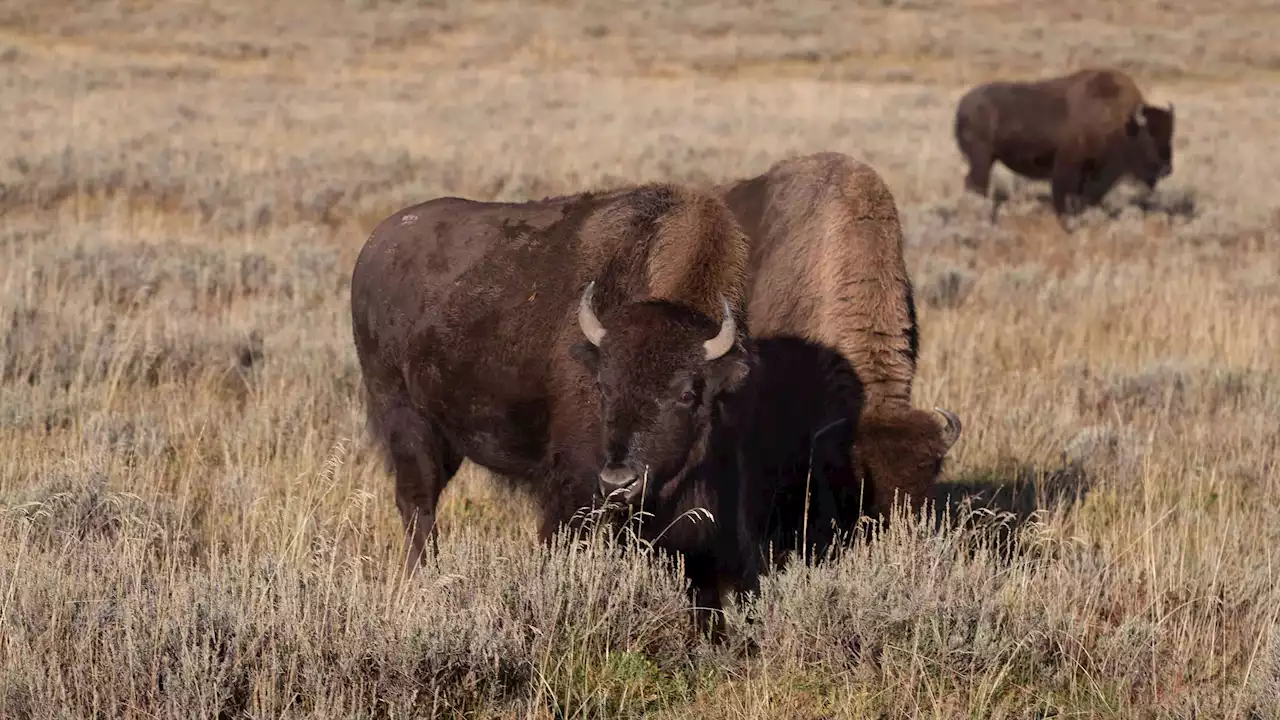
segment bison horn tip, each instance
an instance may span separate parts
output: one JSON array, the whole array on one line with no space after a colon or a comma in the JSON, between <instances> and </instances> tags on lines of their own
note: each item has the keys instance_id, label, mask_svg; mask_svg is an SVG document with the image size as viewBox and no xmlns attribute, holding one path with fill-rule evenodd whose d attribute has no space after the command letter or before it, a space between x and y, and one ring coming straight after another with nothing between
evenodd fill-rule
<instances>
[{"instance_id":1,"label":"bison horn tip","mask_svg":"<svg viewBox=\"0 0 1280 720\"><path fill-rule=\"evenodd\" d=\"M592 298L594 287L594 281L590 281L586 287L580 300L578 316L580 328L587 339L595 346L599 346L606 332L592 307Z\"/></svg>"},{"instance_id":2,"label":"bison horn tip","mask_svg":"<svg viewBox=\"0 0 1280 720\"><path fill-rule=\"evenodd\" d=\"M958 439L962 430L962 424L958 416L953 412L943 408L935 407L935 411L941 415L945 421L945 426L943 430L943 439L948 450Z\"/></svg>"},{"instance_id":3,"label":"bison horn tip","mask_svg":"<svg viewBox=\"0 0 1280 720\"><path fill-rule=\"evenodd\" d=\"M736 324L728 300L721 296L723 315L721 326L717 335L713 338L704 342L706 357L708 361L717 359L727 354L732 347L736 339Z\"/></svg>"}]
</instances>

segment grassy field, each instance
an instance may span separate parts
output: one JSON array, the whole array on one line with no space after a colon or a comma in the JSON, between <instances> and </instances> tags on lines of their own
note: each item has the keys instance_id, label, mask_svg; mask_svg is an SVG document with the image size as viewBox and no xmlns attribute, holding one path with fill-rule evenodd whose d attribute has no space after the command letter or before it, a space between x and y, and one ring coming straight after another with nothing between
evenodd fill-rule
<instances>
[{"instance_id":1,"label":"grassy field","mask_svg":"<svg viewBox=\"0 0 1280 720\"><path fill-rule=\"evenodd\" d=\"M410 2L0 1L0 13L0 493L0 718L122 717L835 718L874 717L1280 717L1280 199L1274 187L1280 147L1280 14L1266 1L1158 3L881 0L746 3ZM751 625L732 609L733 642L717 648L694 639L677 575L657 560L617 553L600 537L584 547L538 547L527 502L468 466L446 493L440 562L407 585L394 577L400 534L389 478L365 436L348 309L349 271L374 222L400 206L441 194L514 200L657 178L703 183L756 173L791 153L838 149L871 162L887 179L902 209L924 337L915 403L956 409L966 428L946 467L947 523L897 521L887 535L816 568L796 566L767 578ZM1151 198L1122 187L1068 237L1044 207L1045 186L995 176L1010 197L994 226L961 188L964 169L949 130L955 101L971 82L1054 74L1093 62L1127 68L1155 101L1176 103L1175 172ZM1016 554L995 552L993 523L1018 540Z\"/></svg>"}]
</instances>

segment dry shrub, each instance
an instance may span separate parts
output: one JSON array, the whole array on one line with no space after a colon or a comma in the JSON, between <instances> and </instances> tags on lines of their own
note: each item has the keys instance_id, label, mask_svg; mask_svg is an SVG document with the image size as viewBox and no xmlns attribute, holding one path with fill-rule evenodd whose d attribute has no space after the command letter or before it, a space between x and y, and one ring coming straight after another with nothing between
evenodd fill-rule
<instances>
[{"instance_id":1,"label":"dry shrub","mask_svg":"<svg viewBox=\"0 0 1280 720\"><path fill-rule=\"evenodd\" d=\"M964 268L955 267L933 268L926 267L915 293L921 301L933 307L953 309L961 307L976 281L976 273Z\"/></svg>"},{"instance_id":2,"label":"dry shrub","mask_svg":"<svg viewBox=\"0 0 1280 720\"><path fill-rule=\"evenodd\" d=\"M102 457L90 455L83 461L69 461L16 498L12 505L4 509L4 515L11 528L20 528L24 540L34 543L37 548L54 549L80 545L94 545L110 549L125 541L172 549L182 541L169 535L181 529L180 516L164 502L148 502L137 495L110 488Z\"/></svg>"},{"instance_id":3,"label":"dry shrub","mask_svg":"<svg viewBox=\"0 0 1280 720\"><path fill-rule=\"evenodd\" d=\"M45 717L55 708L36 707L32 697L60 697L57 711L76 715L224 716L293 714L389 717L522 706L633 713L664 695L688 694L692 682L686 649L692 638L685 597L671 569L633 554L621 554L603 535L582 543L541 548L469 537L446 542L436 562L405 585L382 575L370 558L300 564L284 556L210 553L195 563L170 557L158 559L143 552L144 527L124 519L138 516L92 485L68 503L57 493L41 503L48 510L7 512L3 522L10 537L34 538L54 525L81 530L79 542L103 548L92 555L57 543L32 540L5 548L5 567L23 569L21 583L8 570L0 574L0 584L13 588L3 621L6 688L0 709L6 716Z\"/></svg>"},{"instance_id":4,"label":"dry shrub","mask_svg":"<svg viewBox=\"0 0 1280 720\"><path fill-rule=\"evenodd\" d=\"M382 716L559 717L1274 717L1280 592L1268 549L1280 543L1280 364L1280 209L1273 191L1280 93L1265 71L1277 58L1267 10L1244 0L1203 8L1044 3L1034 19L1010 3L867 2L782 4L440 3L253 4L232 0L212 9L188 3L37 4L1 9L0 105L0 280L0 717ZM372 226L393 209L441 195L514 200L662 179L704 184L758 173L783 157L822 149L849 153L875 166L894 192L904 224L922 334L915 404L955 408L966 428L947 461L935 518L896 518L869 543L858 540L816 567L798 561L766 579L761 597L731 611L732 642L718 649L694 638L679 575L663 560L594 540L539 547L530 498L469 465L442 498L440 559L407 585L394 579L402 533L385 467L367 438L350 326L349 271ZM1124 186L1063 233L1047 204L1048 185L997 176L993 203L966 194L951 125L956 99L974 81L1052 74L1095 62L1131 67L1143 89L1178 106L1175 173L1150 195Z\"/></svg>"}]
</instances>

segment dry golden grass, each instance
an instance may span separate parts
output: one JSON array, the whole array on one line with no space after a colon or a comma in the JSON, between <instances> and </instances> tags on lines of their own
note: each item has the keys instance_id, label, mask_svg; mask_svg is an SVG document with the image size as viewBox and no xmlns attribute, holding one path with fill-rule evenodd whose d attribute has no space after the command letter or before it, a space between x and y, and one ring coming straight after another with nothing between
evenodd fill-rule
<instances>
[{"instance_id":1,"label":"dry golden grass","mask_svg":"<svg viewBox=\"0 0 1280 720\"><path fill-rule=\"evenodd\" d=\"M1272 189L1280 146L1280 20L1271 3L935 2L712 4L304 2L8 2L0 4L0 405L0 717L869 717L1280 717L1280 478L1280 202ZM407 586L393 580L400 535L388 477L365 438L347 304L349 268L374 222L393 208L442 193L510 200L663 177L699 183L760 172L784 155L839 149L868 160L886 176L903 210L924 340L916 403L956 408L967 428L946 469L953 505L941 527L901 519L887 535L818 568L793 567L767 579L751 626L734 609L735 644L715 649L693 639L680 586L668 565L610 547L536 547L526 504L469 467L447 493L440 563ZM1042 76L1087 63L1118 64L1179 111L1174 176L1150 199L1120 189L1069 238L1036 200L1045 188L1016 182L995 226L960 191L963 170L950 133L952 106L967 84L999 76Z\"/></svg>"}]
</instances>

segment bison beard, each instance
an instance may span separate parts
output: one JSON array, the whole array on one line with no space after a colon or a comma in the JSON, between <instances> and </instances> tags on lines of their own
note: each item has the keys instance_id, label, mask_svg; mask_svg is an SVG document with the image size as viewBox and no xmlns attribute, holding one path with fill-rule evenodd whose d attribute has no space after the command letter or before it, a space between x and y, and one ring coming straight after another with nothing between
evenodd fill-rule
<instances>
[{"instance_id":1,"label":"bison beard","mask_svg":"<svg viewBox=\"0 0 1280 720\"><path fill-rule=\"evenodd\" d=\"M531 489L541 508L544 540L585 507L600 505L602 489L655 515L644 524L651 533L666 530L656 544L684 555L701 628L717 630L722 587L748 593L757 587L756 543L737 481L745 472L737 423L750 412L749 376L753 360L740 329L747 243L729 211L714 197L669 185L650 185L598 195L590 194L519 204L485 203L445 197L405 209L380 222L356 261L351 290L353 333L368 400L370 426L387 449L395 475L397 504L410 535L406 565L414 569L433 538L437 498L464 458ZM699 524L681 514L698 506L712 512L716 522Z\"/></svg>"}]
</instances>

